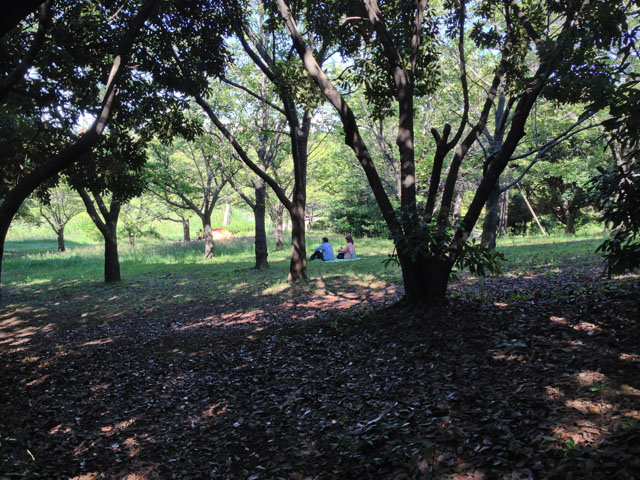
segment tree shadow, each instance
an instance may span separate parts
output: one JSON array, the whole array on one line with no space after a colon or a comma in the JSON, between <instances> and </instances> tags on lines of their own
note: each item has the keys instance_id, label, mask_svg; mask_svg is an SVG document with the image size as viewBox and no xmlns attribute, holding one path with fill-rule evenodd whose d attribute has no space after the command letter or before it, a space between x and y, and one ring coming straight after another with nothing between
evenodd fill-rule
<instances>
[{"instance_id":1,"label":"tree shadow","mask_svg":"<svg viewBox=\"0 0 640 480\"><path fill-rule=\"evenodd\" d=\"M27 289L22 301L4 305L0 311L1 401L0 425L3 438L12 437L12 465L27 477L64 478L188 477L197 478L503 478L632 478L637 461L639 402L637 276L617 283L567 271L540 271L526 278L464 279L468 292L455 298L439 318L425 318L379 307L392 303L400 293L392 283L340 277L328 270L305 284L293 286L272 280L272 271L230 281L233 272L207 284L213 273L209 264L174 269L169 277L151 276L113 285L66 286ZM234 266L244 273L249 263Z\"/></svg>"}]
</instances>

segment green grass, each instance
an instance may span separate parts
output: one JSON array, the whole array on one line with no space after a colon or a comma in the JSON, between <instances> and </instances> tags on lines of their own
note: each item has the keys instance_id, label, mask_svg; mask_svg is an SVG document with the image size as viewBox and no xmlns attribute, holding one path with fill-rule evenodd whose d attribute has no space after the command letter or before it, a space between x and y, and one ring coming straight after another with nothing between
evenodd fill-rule
<instances>
[{"instance_id":1,"label":"green grass","mask_svg":"<svg viewBox=\"0 0 640 480\"><path fill-rule=\"evenodd\" d=\"M567 235L557 235L522 237L511 237L500 239L496 249L505 255L505 262L504 269L516 274L527 272L539 267L544 267L569 262L579 264L596 261L598 257L595 250L605 237L600 233L596 235L571 236Z\"/></svg>"},{"instance_id":2,"label":"green grass","mask_svg":"<svg viewBox=\"0 0 640 480\"><path fill-rule=\"evenodd\" d=\"M121 241L119 248L122 282L107 285L103 281L104 256L102 246L69 241L67 251L63 253L56 252L56 240L44 239L7 242L2 274L3 302L27 303L30 307L47 309L72 308L64 303L73 298L77 308L84 302L87 310L80 313L87 318L104 318L113 314L145 308L173 308L183 305L208 304L241 295L248 305L260 305L261 299L274 295L293 295L316 288L316 281L326 280L330 282L347 277L355 285L369 285L375 282L396 282L399 278L398 269L385 270L381 262L392 249L391 241L378 239L362 239L356 241L361 261L338 263L310 262L308 268L310 283L291 287L286 281L289 267L290 245L286 243L284 251L276 252L274 240L269 240L269 269L259 272L254 270L255 260L253 237L237 237L231 242L216 242L214 259L203 259L204 248L201 242L195 241L185 245L178 242L149 244L140 244L133 248ZM310 233L307 237L308 252L321 243L322 234ZM337 248L339 244L337 235L332 235ZM87 300L78 302L84 295Z\"/></svg>"},{"instance_id":3,"label":"green grass","mask_svg":"<svg viewBox=\"0 0 640 480\"><path fill-rule=\"evenodd\" d=\"M65 230L65 237L83 244L102 244L101 235L86 213L82 213L71 219ZM31 241L35 239L41 239L54 238L55 236L50 226L44 221L38 225L14 220L7 235L7 241ZM250 211L238 208L232 208L231 225L224 227L229 229L236 235L249 235L253 233L253 215ZM176 222L164 221L156 221L151 224L163 241L168 242L178 241L182 239L182 225ZM224 211L222 207L213 211L212 220L212 228L222 227ZM196 233L202 226L200 219L194 215L190 219L191 233L192 237L196 237ZM158 241L157 240L141 238L141 243Z\"/></svg>"},{"instance_id":4,"label":"green grass","mask_svg":"<svg viewBox=\"0 0 640 480\"><path fill-rule=\"evenodd\" d=\"M248 309L257 308L272 296L295 300L296 296L320 288L332 291L346 286L365 287L376 285L381 288L402 282L398 266L383 267L383 261L393 249L391 241L377 238L355 239L360 261L340 263L315 261L308 264L309 282L293 286L285 282L289 267L290 245L286 244L283 251L276 252L273 238L269 239L269 268L263 272L254 270L255 261L253 237L236 237L232 242L216 242L214 259L203 259L204 245L196 241L186 245L176 242L142 243L132 248L122 240L119 248L122 282L107 285L103 281L104 258L102 245L69 239L67 252L57 253L55 239L35 239L7 242L2 274L3 303L41 309L45 319L48 312L64 312L63 316L104 321L124 313L151 310L158 312L185 311L241 297ZM547 237L508 238L500 240L498 248L506 257L505 272L517 275L564 262L591 263L598 256L593 252L602 238L592 236L578 237L555 236ZM308 254L319 244L324 233L310 232L307 236L307 250ZM328 236L337 249L341 244L342 236L335 234Z\"/></svg>"}]
</instances>

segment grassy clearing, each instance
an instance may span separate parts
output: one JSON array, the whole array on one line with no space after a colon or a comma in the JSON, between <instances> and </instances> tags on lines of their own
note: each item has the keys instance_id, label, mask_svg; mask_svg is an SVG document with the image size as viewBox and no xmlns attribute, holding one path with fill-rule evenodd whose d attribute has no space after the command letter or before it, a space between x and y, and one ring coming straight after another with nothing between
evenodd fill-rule
<instances>
[{"instance_id":1,"label":"grassy clearing","mask_svg":"<svg viewBox=\"0 0 640 480\"><path fill-rule=\"evenodd\" d=\"M399 271L393 268L385 270L381 262L391 250L391 242L380 239L361 239L356 242L362 260L354 262L336 263L310 262L308 270L310 283L292 286L285 282L289 266L290 245L285 245L284 251L276 252L274 243L269 244L269 270L254 271L255 262L253 237L237 237L233 241L216 243L214 259L203 259L204 248L202 242L139 245L133 248L125 244L120 246L120 262L123 281L115 284L104 284L103 279L103 248L99 245L70 243L67 252L59 253L54 240L33 240L7 242L8 253L3 262L3 303L33 307L90 320L107 319L129 312L141 310L150 311L172 310L187 306L209 305L241 296L249 308L257 308L271 296L277 295L291 298L317 288L317 281L346 282L355 286L366 286L376 282L391 284L399 280ZM308 251L321 242L321 235L312 234L307 237Z\"/></svg>"},{"instance_id":2,"label":"grassy clearing","mask_svg":"<svg viewBox=\"0 0 640 480\"><path fill-rule=\"evenodd\" d=\"M216 243L216 257L208 260L203 258L203 244L196 241L186 245L180 243L142 244L132 248L125 244L120 246L120 259L123 282L107 285L103 281L103 249L101 245L70 241L66 253L57 253L55 240L28 240L7 242L7 253L3 265L3 302L47 310L58 309L85 319L103 319L138 310L155 311L224 302L241 296L249 308L258 308L273 295L281 296L285 299L308 293L322 283L357 287L375 284L392 285L401 283L399 267L385 268L382 262L392 250L391 241L384 239L357 239L356 244L361 261L338 263L309 262L308 271L310 282L300 285L290 285L285 282L289 266L289 245L282 251L276 253L274 243L269 244L269 270L254 271L254 245L252 237L238 237L232 241ZM560 263L593 263L597 256L594 252L601 239L595 236L581 237L554 236L502 239L497 247L506 257L504 272L515 276ZM322 234L311 233L307 238L308 253L320 242ZM334 234L331 238L337 249L341 237Z\"/></svg>"},{"instance_id":3,"label":"grassy clearing","mask_svg":"<svg viewBox=\"0 0 640 480\"><path fill-rule=\"evenodd\" d=\"M594 252L604 238L603 234L581 236L559 235L523 237L512 237L501 239L498 243L497 249L505 255L505 261L504 270L516 275L529 272L533 269L568 263L579 264L597 262L598 255Z\"/></svg>"}]
</instances>

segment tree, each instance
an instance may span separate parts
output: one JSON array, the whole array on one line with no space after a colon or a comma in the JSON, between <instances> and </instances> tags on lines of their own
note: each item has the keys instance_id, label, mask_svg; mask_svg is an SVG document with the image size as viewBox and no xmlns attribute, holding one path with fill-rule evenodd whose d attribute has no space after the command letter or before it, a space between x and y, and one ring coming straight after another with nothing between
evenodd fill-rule
<instances>
[{"instance_id":1,"label":"tree","mask_svg":"<svg viewBox=\"0 0 640 480\"><path fill-rule=\"evenodd\" d=\"M159 198L155 196L153 209L155 213L155 218L161 220L173 222L181 224L183 233L183 243L187 244L191 242L190 231L190 218L191 212L180 208L175 207L164 202Z\"/></svg>"},{"instance_id":2,"label":"tree","mask_svg":"<svg viewBox=\"0 0 640 480\"><path fill-rule=\"evenodd\" d=\"M9 226L22 201L38 189L45 190L55 184L60 172L76 162L99 142L111 117L117 111L120 127L136 130L139 135L148 137L156 132L166 139L179 132L192 135L194 126L184 120L186 100L175 93L179 89L169 67L175 56L174 42L181 43L189 52L188 61L192 61L207 75L219 72L223 64L225 35L234 22L223 2L209 1L180 2L152 0L124 4L114 1L84 2L52 2L51 26L46 28L48 33L37 53L28 58L29 72L11 83L0 99L3 107L0 116L3 127L6 153L1 159L0 192L0 257ZM3 47L0 51L0 71L6 72L5 80L23 67L26 52L38 41L40 29L18 26L3 37ZM92 122L88 128L81 128L87 121ZM139 40L144 31L144 43Z\"/></svg>"},{"instance_id":3,"label":"tree","mask_svg":"<svg viewBox=\"0 0 640 480\"><path fill-rule=\"evenodd\" d=\"M145 184L143 168L146 158L143 141L132 137L130 133L112 127L97 149L87 154L81 162L65 170L68 183L79 193L89 216L104 238L105 250L105 259L104 278L107 283L120 281L121 277L118 250L118 220L123 205L143 192Z\"/></svg>"},{"instance_id":4,"label":"tree","mask_svg":"<svg viewBox=\"0 0 640 480\"><path fill-rule=\"evenodd\" d=\"M269 100L273 95L269 87L269 81L262 72L258 72L258 79L250 70L251 65L242 65L236 60L235 76L228 71L224 80L233 86L233 92L220 101L220 93L215 103L218 114L223 111L222 115L234 117L233 126L226 126L234 129L234 138L241 139L242 144L237 143L245 158L253 158L256 165L265 173L274 175L282 162L282 140L284 124L279 112L274 108ZM265 180L251 171L247 165L243 163L244 168L243 183L253 190L253 199L246 195L237 180L231 182L232 186L254 213L255 249L256 269L260 270L268 267L268 254L266 230L267 188ZM241 145L252 145L251 151ZM214 99L210 98L210 105ZM228 100L234 98L233 103Z\"/></svg>"},{"instance_id":5,"label":"tree","mask_svg":"<svg viewBox=\"0 0 640 480\"><path fill-rule=\"evenodd\" d=\"M164 147L156 142L152 143L153 158L148 167L150 181L149 190L171 208L193 212L200 218L204 232L204 258L212 258L215 254L211 222L211 217L223 190L235 173L232 156L225 143L210 131L190 141L180 140L169 146Z\"/></svg>"},{"instance_id":6,"label":"tree","mask_svg":"<svg viewBox=\"0 0 640 480\"><path fill-rule=\"evenodd\" d=\"M640 147L640 123L637 118L640 107L640 60L637 49L630 50L622 48L619 53L626 60L630 66L623 79L619 88L612 92L609 102L610 118L603 123L608 136L608 145L611 151L614 165L607 168L599 168L601 174L592 180L590 187L590 197L595 206L601 210L604 221L613 227L612 237L605 240L598 248L607 261L606 274L617 275L640 267L640 243L637 238L640 231ZM639 28L635 14L636 26L631 33L635 34Z\"/></svg>"},{"instance_id":7,"label":"tree","mask_svg":"<svg viewBox=\"0 0 640 480\"><path fill-rule=\"evenodd\" d=\"M270 187L289 213L292 225L291 237L292 241L290 266L288 277L289 281L301 281L307 278L307 268L305 229L306 191L309 137L311 131L312 115L319 101L319 97L310 83L301 74L300 67L291 61L290 49L282 45L280 32L272 31L270 36L265 34L265 26L275 25L275 22L265 22L261 14L262 8L256 7L258 20L254 30L250 29L250 22L246 19L241 27L236 28L234 33L248 56L255 65L268 79L278 99L279 106L253 91L249 93L256 98L263 99L284 116L288 126L293 164L294 182L290 198L286 194L285 190L278 182L251 159L246 150L208 101L203 89L185 88L185 92L192 96L208 116L213 124L230 143L241 160ZM194 70L185 65L181 65L180 69L184 79L191 77ZM321 64L328 54L328 49L318 45L317 52Z\"/></svg>"},{"instance_id":8,"label":"tree","mask_svg":"<svg viewBox=\"0 0 640 480\"><path fill-rule=\"evenodd\" d=\"M118 29L112 24L109 29L110 39L116 38L118 42L109 41L100 58L93 58L93 66L86 58L79 62L76 58L64 65L72 64L79 74L67 77L85 80L72 86L61 81L55 84L57 88L50 93L42 89L49 77L46 73L53 72L64 78L66 73L63 65L43 64L41 75L30 75L23 90L3 96L3 121L8 120L13 128L8 133L8 155L2 157L2 173L0 192L2 203L0 207L0 268L4 247L4 242L11 222L24 200L40 187L76 161L98 143L113 112L117 88L127 72L126 67L136 41L144 24L152 15L156 1L146 0L138 9L123 9ZM59 135L55 134L57 114L55 108L48 108L47 102L69 96L80 83L92 86L84 91L77 91L82 110L93 112L95 119L88 129L65 146ZM67 35L70 25L81 23L81 9L69 7L65 12L72 16L72 20L61 14L60 22L69 21L65 27ZM4 71L12 71L21 62L21 57L4 59L2 63ZM108 79L101 84L99 79L109 58L114 58L108 69ZM31 132L44 132L44 138L37 142L29 142ZM103 90L102 96L93 95L102 84ZM50 118L54 120L41 123L37 118ZM64 136L69 134L68 126L63 124ZM20 51L20 46L15 47L6 51ZM18 45L25 40L21 38L16 41ZM93 103L87 101L89 96L93 98ZM82 30L86 35L90 27ZM44 116L46 111L50 112L49 117ZM86 77L79 72L89 73ZM15 82L14 91L19 82ZM33 102L24 102L30 98ZM26 76L21 80L24 84Z\"/></svg>"},{"instance_id":9,"label":"tree","mask_svg":"<svg viewBox=\"0 0 640 480\"><path fill-rule=\"evenodd\" d=\"M619 275L640 268L640 242L638 236L640 232L640 179L640 169L638 161L638 150L636 144L634 154L627 157L623 163L609 169L601 168L601 174L593 179L590 192L592 201L596 207L600 209L604 221L614 226L612 237L605 240L598 248L607 262L606 271L607 275Z\"/></svg>"},{"instance_id":10,"label":"tree","mask_svg":"<svg viewBox=\"0 0 640 480\"><path fill-rule=\"evenodd\" d=\"M3 6L3 14L0 21L0 38L15 27L31 13L37 9L42 5L50 2L45 2L42 0L27 0L19 2L12 2Z\"/></svg>"},{"instance_id":11,"label":"tree","mask_svg":"<svg viewBox=\"0 0 640 480\"><path fill-rule=\"evenodd\" d=\"M49 192L46 198L40 202L39 210L41 215L56 234L58 243L58 250L65 253L64 231L66 226L70 220L83 211L83 207L82 203L75 193L65 186L60 186Z\"/></svg>"},{"instance_id":12,"label":"tree","mask_svg":"<svg viewBox=\"0 0 640 480\"><path fill-rule=\"evenodd\" d=\"M396 108L398 125L396 141L401 175L400 213L396 214L381 181L368 147L359 131L359 124L349 104L317 61L297 26L296 15L303 10L291 11L284 0L274 0L275 4L290 34L294 47L307 71L336 110L344 126L345 138L363 168L395 243L402 272L406 304L428 309L444 304L450 274L454 266L471 266L477 271L496 265L492 256L466 243L491 192L525 134L525 127L533 106L545 88L556 88L556 98L571 102L583 94L596 102L596 92L614 86L615 74L625 67L613 63L608 54L623 43L628 49L635 41L635 35L627 36L627 15L633 7L612 1L599 3L571 1L561 6L551 1L533 5L510 2L498 3L486 1L469 4L463 1L442 4L443 10L427 7L426 0L411 4L406 2L385 2L379 5L375 0L347 3L328 1L305 11L305 28L316 34L331 38L344 59L352 60L354 81L363 82L375 116L386 117ZM460 60L461 96L465 105L455 130L449 123L441 129L430 129L436 143L426 203L419 207L416 197L414 127L414 99L437 88L437 43L444 33L457 39ZM452 224L454 194L461 166L484 129L500 88L519 93L502 144L489 158L471 202L461 220ZM496 57L493 72L480 113L472 123L469 113L469 83L466 69L465 43L468 34L489 58ZM523 60L529 56L537 58L533 74L526 68ZM450 155L448 171L441 188L444 161ZM441 194L437 212L436 200L439 190Z\"/></svg>"},{"instance_id":13,"label":"tree","mask_svg":"<svg viewBox=\"0 0 640 480\"><path fill-rule=\"evenodd\" d=\"M134 248L136 238L145 236L158 238L160 234L152 227L152 221L156 219L157 215L153 212L148 200L144 195L130 200L126 203L122 205L120 212L121 224L121 229L128 237L130 246Z\"/></svg>"}]
</instances>

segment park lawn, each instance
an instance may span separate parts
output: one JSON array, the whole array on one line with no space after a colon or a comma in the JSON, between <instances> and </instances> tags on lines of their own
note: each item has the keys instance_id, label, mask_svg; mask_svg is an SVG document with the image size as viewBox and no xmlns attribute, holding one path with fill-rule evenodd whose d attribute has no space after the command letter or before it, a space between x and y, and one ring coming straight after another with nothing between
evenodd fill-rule
<instances>
[{"instance_id":1,"label":"park lawn","mask_svg":"<svg viewBox=\"0 0 640 480\"><path fill-rule=\"evenodd\" d=\"M503 275L482 280L463 273L450 287L450 304L439 314L428 317L393 307L401 292L399 270L381 266L392 246L387 240L365 239L356 243L361 261L345 263L309 263L309 283L287 285L288 252L271 252L268 271L252 271L251 239L238 239L235 244L217 245L217 258L202 260L200 245L148 245L122 250L122 283L102 284L100 248L79 245L63 255L32 245L10 244L4 265L0 317L0 446L0 478L571 478L631 478L640 468L640 337L638 329L638 275L602 279L600 260L593 253L598 238L542 238L504 241L498 246L507 258Z\"/></svg>"}]
</instances>

